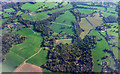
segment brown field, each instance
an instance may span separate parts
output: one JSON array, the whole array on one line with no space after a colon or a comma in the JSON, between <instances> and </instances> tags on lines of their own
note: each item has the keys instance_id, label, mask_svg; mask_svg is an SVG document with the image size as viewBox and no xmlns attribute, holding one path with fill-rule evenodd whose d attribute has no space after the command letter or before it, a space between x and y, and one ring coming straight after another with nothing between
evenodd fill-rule
<instances>
[{"instance_id":1,"label":"brown field","mask_svg":"<svg viewBox=\"0 0 120 74\"><path fill-rule=\"evenodd\" d=\"M80 24L79 22L80 27L85 31L81 33L80 36L82 39L86 36L91 29L93 29L93 26L91 25L90 24L85 18L82 18Z\"/></svg>"},{"instance_id":2,"label":"brown field","mask_svg":"<svg viewBox=\"0 0 120 74\"><path fill-rule=\"evenodd\" d=\"M66 44L66 43L70 44L72 41L72 39L58 39L60 40L56 40L56 41L57 44L61 43Z\"/></svg>"},{"instance_id":3,"label":"brown field","mask_svg":"<svg viewBox=\"0 0 120 74\"><path fill-rule=\"evenodd\" d=\"M25 62L17 68L14 72L40 72L42 73L42 68L39 67L35 65L28 63ZM15 73L15 74L16 74L17 73Z\"/></svg>"},{"instance_id":4,"label":"brown field","mask_svg":"<svg viewBox=\"0 0 120 74\"><path fill-rule=\"evenodd\" d=\"M102 24L103 22L102 17L99 17L99 14L97 13L93 15L96 15L93 17L88 16L87 19L96 27Z\"/></svg>"}]
</instances>

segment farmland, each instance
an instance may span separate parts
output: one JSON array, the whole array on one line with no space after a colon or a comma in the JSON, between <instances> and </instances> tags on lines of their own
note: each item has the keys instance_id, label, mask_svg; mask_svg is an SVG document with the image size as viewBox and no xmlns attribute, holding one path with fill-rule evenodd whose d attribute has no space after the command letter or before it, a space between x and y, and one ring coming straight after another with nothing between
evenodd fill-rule
<instances>
[{"instance_id":1,"label":"farmland","mask_svg":"<svg viewBox=\"0 0 120 74\"><path fill-rule=\"evenodd\" d=\"M106 9L103 7L91 6L82 5L78 5L76 6L85 7L94 8L98 8L96 9L103 11Z\"/></svg>"},{"instance_id":2,"label":"farmland","mask_svg":"<svg viewBox=\"0 0 120 74\"><path fill-rule=\"evenodd\" d=\"M4 9L4 12L12 12L16 11L12 8L8 9Z\"/></svg>"},{"instance_id":3,"label":"farmland","mask_svg":"<svg viewBox=\"0 0 120 74\"><path fill-rule=\"evenodd\" d=\"M87 19L96 27L102 24L103 22L103 20L101 16L100 18L98 13L94 14L96 16L92 17L88 16Z\"/></svg>"},{"instance_id":4,"label":"farmland","mask_svg":"<svg viewBox=\"0 0 120 74\"><path fill-rule=\"evenodd\" d=\"M117 5L111 3L107 4L108 3L92 2L84 4L73 2L48 2L51 0L47 0L43 2L33 2L17 3L20 4L14 3L6 4L3 8L0 14L3 18L0 20L3 22L1 22L3 26L1 27L2 31L1 36L9 37L3 40L2 54L4 52L3 59L3 71L7 71L11 72L22 67L20 66L25 64L24 70L30 71L30 68L26 69L26 67L34 65L35 66L41 67L43 72L79 72L84 71L86 72L91 71L98 72L102 72L107 65L111 69L107 70L106 68L106 71L113 70L115 71L117 69L116 64L116 59L118 59L118 24L116 23L107 23L104 21L104 17L107 17L111 15L115 16L117 18L118 16L115 8L116 8ZM21 35L19 36L22 37L24 41L21 41L17 35ZM107 63L104 67L103 62L107 62ZM9 36L13 34L17 34L14 36ZM97 8L98 9L93 9L93 8ZM38 0L36 1L40 1L42 0Z\"/></svg>"},{"instance_id":5,"label":"farmland","mask_svg":"<svg viewBox=\"0 0 120 74\"><path fill-rule=\"evenodd\" d=\"M62 31L70 34L74 34L74 30L72 24L73 21L75 21L75 16L74 18L73 14L68 11L66 11L65 14L61 15L60 17L56 19L54 23L50 26L53 31L58 32L58 33ZM63 29L61 28L64 27ZM74 19L71 19L72 18Z\"/></svg>"},{"instance_id":6,"label":"farmland","mask_svg":"<svg viewBox=\"0 0 120 74\"><path fill-rule=\"evenodd\" d=\"M92 27L90 23L88 23L88 21L84 18L82 18L80 24L79 22L80 27L85 31L81 33L80 36L83 40L84 36L86 36L89 32L92 28L93 30L93 25ZM86 26L87 26L87 27L86 28Z\"/></svg>"},{"instance_id":7,"label":"farmland","mask_svg":"<svg viewBox=\"0 0 120 74\"><path fill-rule=\"evenodd\" d=\"M84 9L76 8L78 9L80 13L89 14L93 13L93 10L89 9Z\"/></svg>"},{"instance_id":8,"label":"farmland","mask_svg":"<svg viewBox=\"0 0 120 74\"><path fill-rule=\"evenodd\" d=\"M23 14L22 17L27 20L41 20L49 17L49 14L48 16L46 12L42 12L40 13L35 13L31 15L26 13Z\"/></svg>"}]
</instances>

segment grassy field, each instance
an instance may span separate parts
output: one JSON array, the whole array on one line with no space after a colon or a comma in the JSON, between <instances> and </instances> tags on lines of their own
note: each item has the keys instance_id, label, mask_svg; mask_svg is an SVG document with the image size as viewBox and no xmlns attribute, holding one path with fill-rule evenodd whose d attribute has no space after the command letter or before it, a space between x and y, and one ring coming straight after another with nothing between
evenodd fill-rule
<instances>
[{"instance_id":1,"label":"grassy field","mask_svg":"<svg viewBox=\"0 0 120 74\"><path fill-rule=\"evenodd\" d=\"M8 8L10 9L4 9L4 12L12 12L16 11L12 8Z\"/></svg>"},{"instance_id":2,"label":"grassy field","mask_svg":"<svg viewBox=\"0 0 120 74\"><path fill-rule=\"evenodd\" d=\"M9 18L5 18L7 19L2 19L2 23L6 22Z\"/></svg>"},{"instance_id":3,"label":"grassy field","mask_svg":"<svg viewBox=\"0 0 120 74\"><path fill-rule=\"evenodd\" d=\"M15 33L28 37L27 38L24 43L19 44L15 45L11 48L9 53L8 53L6 57L7 59L4 63L9 66L11 66L9 67L13 69L12 70L16 68L22 63L23 63L23 61L37 52L38 52L39 48L40 50L40 45L42 41L42 37L39 35L34 34L30 29L22 29L17 32L12 32ZM45 56L45 52L47 55L47 52L46 51L42 51L39 53L44 53ZM47 58L45 58L42 56L45 60ZM41 64L44 62L45 63L43 60Z\"/></svg>"},{"instance_id":4,"label":"grassy field","mask_svg":"<svg viewBox=\"0 0 120 74\"><path fill-rule=\"evenodd\" d=\"M1 67L3 67L3 71L8 72L8 71L12 72L13 71L22 63L23 63L23 62L25 59L19 55L11 51L7 54L5 62L3 62L3 66Z\"/></svg>"},{"instance_id":5,"label":"grassy field","mask_svg":"<svg viewBox=\"0 0 120 74\"><path fill-rule=\"evenodd\" d=\"M35 34L29 29L23 29L15 33L28 37L27 38L27 40L23 43L16 45L12 48L11 47L11 51L12 51L21 56L25 58L26 59L38 51L40 47L40 45L42 41L42 37ZM29 51L29 52L28 53L28 51Z\"/></svg>"},{"instance_id":6,"label":"grassy field","mask_svg":"<svg viewBox=\"0 0 120 74\"><path fill-rule=\"evenodd\" d=\"M36 11L41 7L46 8L44 7L51 8L52 8L58 5L57 3L49 2L45 3L41 2L36 2L38 3L32 4L28 3L24 4L21 8L24 10Z\"/></svg>"},{"instance_id":7,"label":"grassy field","mask_svg":"<svg viewBox=\"0 0 120 74\"><path fill-rule=\"evenodd\" d=\"M19 15L23 13L22 11L18 11L17 15Z\"/></svg>"},{"instance_id":8,"label":"grassy field","mask_svg":"<svg viewBox=\"0 0 120 74\"><path fill-rule=\"evenodd\" d=\"M46 12L48 13L52 13L57 12L61 10L68 9L72 8L72 6L73 5L69 4L65 6L64 7L53 10L49 11Z\"/></svg>"},{"instance_id":9,"label":"grassy field","mask_svg":"<svg viewBox=\"0 0 120 74\"><path fill-rule=\"evenodd\" d=\"M60 39L55 41L57 42L55 43L60 44L61 43L66 44L66 43L70 44L72 41L72 39Z\"/></svg>"},{"instance_id":10,"label":"grassy field","mask_svg":"<svg viewBox=\"0 0 120 74\"><path fill-rule=\"evenodd\" d=\"M109 43L115 44L116 46L118 46L118 33L114 32L114 29L115 31L118 31L118 28L117 27L118 27L118 23L106 23L112 27L110 29L107 29L107 32L109 34L109 36L114 36L115 39L112 39L109 41ZM113 52L117 59L118 58L118 48L117 47L112 47L112 45L111 45ZM113 26L111 26L112 24ZM115 26L116 26L116 27ZM115 28L114 27L115 27Z\"/></svg>"},{"instance_id":11,"label":"grassy field","mask_svg":"<svg viewBox=\"0 0 120 74\"><path fill-rule=\"evenodd\" d=\"M90 36L94 36L92 35L97 36L98 39L102 38L102 41L98 41L96 47L93 49L92 50L93 59L94 63L94 71L97 72L101 72L102 68L102 67L97 64L97 60L100 59L106 55L104 51L102 50L106 49L110 50L108 45L106 41L96 30L92 30L90 34L88 35Z\"/></svg>"},{"instance_id":12,"label":"grassy field","mask_svg":"<svg viewBox=\"0 0 120 74\"><path fill-rule=\"evenodd\" d=\"M41 53L39 53L35 56L28 60L27 63L29 63L39 66L41 66L47 62L47 57L48 51L47 50L43 50L43 49L39 52Z\"/></svg>"},{"instance_id":13,"label":"grassy field","mask_svg":"<svg viewBox=\"0 0 120 74\"><path fill-rule=\"evenodd\" d=\"M26 13L23 14L22 17L27 20L40 20L45 19L49 17L49 14L48 16L46 12L42 12L40 13L35 13L31 15L30 15Z\"/></svg>"},{"instance_id":14,"label":"grassy field","mask_svg":"<svg viewBox=\"0 0 120 74\"><path fill-rule=\"evenodd\" d=\"M90 26L92 25L84 18L82 18L80 24L79 22L80 27L85 31L81 33L80 36L82 39L84 38L93 27L94 26Z\"/></svg>"},{"instance_id":15,"label":"grassy field","mask_svg":"<svg viewBox=\"0 0 120 74\"><path fill-rule=\"evenodd\" d=\"M3 13L3 17L9 17L13 15L7 13Z\"/></svg>"},{"instance_id":16,"label":"grassy field","mask_svg":"<svg viewBox=\"0 0 120 74\"><path fill-rule=\"evenodd\" d=\"M102 24L103 22L102 17L99 17L99 14L97 13L93 15L96 15L93 17L88 16L87 19L96 27Z\"/></svg>"},{"instance_id":17,"label":"grassy field","mask_svg":"<svg viewBox=\"0 0 120 74\"><path fill-rule=\"evenodd\" d=\"M89 14L93 13L93 10L89 9L85 9L77 8L78 9L80 13Z\"/></svg>"},{"instance_id":18,"label":"grassy field","mask_svg":"<svg viewBox=\"0 0 120 74\"><path fill-rule=\"evenodd\" d=\"M55 23L54 23L49 27L54 31L60 33L62 31L66 33L71 34L73 35L74 33L74 29L69 27L69 26L57 24ZM64 27L64 29L61 29L61 27Z\"/></svg>"},{"instance_id":19,"label":"grassy field","mask_svg":"<svg viewBox=\"0 0 120 74\"><path fill-rule=\"evenodd\" d=\"M57 23L62 23L67 25L71 25L72 27L72 21L75 21L76 20L75 17L71 12L67 11L64 13L64 14L59 16L55 21ZM71 20L71 18L72 18L72 19Z\"/></svg>"},{"instance_id":20,"label":"grassy field","mask_svg":"<svg viewBox=\"0 0 120 74\"><path fill-rule=\"evenodd\" d=\"M76 6L85 7L94 8L98 8L96 9L103 11L106 9L103 7L91 6L82 5L78 5Z\"/></svg>"},{"instance_id":21,"label":"grassy field","mask_svg":"<svg viewBox=\"0 0 120 74\"><path fill-rule=\"evenodd\" d=\"M103 12L106 18L107 17L111 15L117 17L118 17L118 14L113 14L105 12Z\"/></svg>"}]
</instances>

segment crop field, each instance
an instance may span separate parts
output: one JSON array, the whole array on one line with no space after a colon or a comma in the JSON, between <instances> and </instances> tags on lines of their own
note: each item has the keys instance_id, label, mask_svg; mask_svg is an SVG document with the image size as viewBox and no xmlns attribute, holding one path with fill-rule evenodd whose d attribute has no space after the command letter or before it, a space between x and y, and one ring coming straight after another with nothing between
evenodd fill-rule
<instances>
[{"instance_id":1,"label":"crop field","mask_svg":"<svg viewBox=\"0 0 120 74\"><path fill-rule=\"evenodd\" d=\"M76 20L75 17L71 12L67 11L64 13L64 14L59 16L55 21L55 23L59 23L68 25L72 26L72 21L75 21ZM71 20L71 18L72 18L72 19Z\"/></svg>"},{"instance_id":2,"label":"crop field","mask_svg":"<svg viewBox=\"0 0 120 74\"><path fill-rule=\"evenodd\" d=\"M85 7L94 8L98 8L96 9L103 11L106 9L103 7L91 6L82 5L78 5L76 6Z\"/></svg>"},{"instance_id":3,"label":"crop field","mask_svg":"<svg viewBox=\"0 0 120 74\"><path fill-rule=\"evenodd\" d=\"M72 39L60 39L55 41L57 42L55 43L60 44L61 43L66 44L66 43L70 44L72 41Z\"/></svg>"},{"instance_id":4,"label":"crop field","mask_svg":"<svg viewBox=\"0 0 120 74\"><path fill-rule=\"evenodd\" d=\"M93 17L88 16L87 19L96 27L102 24L103 22L102 17L99 17L99 14L97 13L93 15L96 15Z\"/></svg>"},{"instance_id":5,"label":"crop field","mask_svg":"<svg viewBox=\"0 0 120 74\"><path fill-rule=\"evenodd\" d=\"M89 9L85 9L77 8L78 9L80 13L89 14L93 13L93 10Z\"/></svg>"},{"instance_id":6,"label":"crop field","mask_svg":"<svg viewBox=\"0 0 120 74\"><path fill-rule=\"evenodd\" d=\"M16 11L12 8L8 8L10 9L4 9L4 12L12 12Z\"/></svg>"},{"instance_id":7,"label":"crop field","mask_svg":"<svg viewBox=\"0 0 120 74\"><path fill-rule=\"evenodd\" d=\"M60 33L62 31L66 33L71 34L72 34L73 36L74 32L73 26L71 29L69 26L58 24L54 23L49 27L54 31ZM63 27L64 27L64 29L60 29Z\"/></svg>"},{"instance_id":8,"label":"crop field","mask_svg":"<svg viewBox=\"0 0 120 74\"><path fill-rule=\"evenodd\" d=\"M80 27L85 31L81 33L80 36L82 39L84 38L93 27L93 25L92 27L90 23L88 23L88 21L84 18L82 18L80 24L79 22Z\"/></svg>"},{"instance_id":9,"label":"crop field","mask_svg":"<svg viewBox=\"0 0 120 74\"><path fill-rule=\"evenodd\" d=\"M97 60L100 59L105 56L105 52L102 50L106 49L110 50L108 45L106 41L97 31L93 30L92 30L90 34L88 35L90 36L94 36L92 35L97 36L98 39L102 38L102 41L98 41L96 47L93 49L92 50L93 59L94 63L94 71L99 72L101 72L102 68L102 67L98 65Z\"/></svg>"},{"instance_id":10,"label":"crop field","mask_svg":"<svg viewBox=\"0 0 120 74\"><path fill-rule=\"evenodd\" d=\"M42 12L40 13L36 13L35 15L35 13L31 15L26 13L23 14L22 17L27 20L40 20L45 19L49 17L49 14L48 16L46 12Z\"/></svg>"},{"instance_id":11,"label":"crop field","mask_svg":"<svg viewBox=\"0 0 120 74\"><path fill-rule=\"evenodd\" d=\"M52 8L58 5L57 3L47 2L48 3L38 2L34 4L27 3L25 4L21 7L24 11L25 10L36 11L41 7L42 7L45 8L43 7Z\"/></svg>"}]
</instances>

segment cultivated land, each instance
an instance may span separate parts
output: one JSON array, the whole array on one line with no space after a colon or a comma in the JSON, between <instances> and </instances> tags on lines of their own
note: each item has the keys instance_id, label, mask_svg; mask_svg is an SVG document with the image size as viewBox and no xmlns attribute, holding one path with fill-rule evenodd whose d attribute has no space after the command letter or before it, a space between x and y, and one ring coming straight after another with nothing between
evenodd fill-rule
<instances>
[{"instance_id":1,"label":"cultivated land","mask_svg":"<svg viewBox=\"0 0 120 74\"><path fill-rule=\"evenodd\" d=\"M3 63L3 71L13 71L17 69L19 69L19 71L30 71L34 69L35 69L38 71L37 65L40 69L40 67L44 68L41 70L44 72L53 72L48 69L42 67L50 60L54 61L56 59L49 59L50 56L48 55L50 50L50 46L46 46L42 43L44 43L44 41L49 44L50 41L52 44L52 38L54 41L54 46L61 44L59 43L71 45L73 44L73 40L76 36L76 35L73 22L75 22L76 21L75 14L71 13L70 10L67 10L73 8L75 6L71 4L73 3L68 3L66 2L61 4L59 9L58 7L57 9L56 7L60 4L57 2L39 2L35 3L26 3L24 4L20 7L21 9L17 11L12 8L2 9L4 10L0 12L0 15L3 14L4 19L2 19L2 23L3 25L6 21L8 24L6 25L15 24L22 24L18 27L20 28L17 32L17 28L11 30L6 26L2 33L3 35L8 33L8 32L22 35L28 38L24 41L25 42L19 44L13 45L9 52L6 54L6 58L4 62ZM103 17L99 17L99 11L102 11L105 17L109 17L107 16L112 15L118 18L118 14L115 10L116 6L111 7L107 7L107 11L106 12L104 7L92 6L83 5L79 5L75 4L80 7L97 8L97 10L81 8L76 8L79 12L84 14L88 14L88 17L82 18L78 25L84 30L80 35L81 39L85 39L84 38L86 35L91 36L96 36L98 41L95 48L91 49L92 53L93 63L93 70L96 72L101 72L103 68L104 67L100 64L105 61L106 61L108 66L114 70L116 69L115 64L116 64L113 57L110 55L112 54L104 51L105 49L109 51L110 51L112 47L112 51L116 58L118 59L118 32L117 34L118 28L117 29L118 25L117 23L104 23L103 21ZM49 28L51 29L50 31L55 33L49 34L51 35L47 37L48 39L48 41L43 39L46 37L44 35L40 35L43 33L40 31L35 32L35 24L28 25L32 28L28 28L23 24L18 21L18 17L12 22L11 23L7 22L11 16L13 16L10 12L15 12L16 14L15 16L18 15L22 17L23 19L31 21L36 21L43 20L50 17L51 16L47 14L50 13L54 13L62 11L60 10L65 10L65 13L56 18L55 21L49 22L51 23L53 23L49 26L45 24L48 28L46 30ZM95 27L102 25L104 24L107 24L112 27L106 30L106 32L103 32L96 30L95 31ZM112 39L111 39L107 42L105 38L106 33L107 31L107 35L115 37ZM40 11L48 9L52 9L50 8L56 8L54 9L41 12L38 11ZM93 13L93 11L97 11L97 13L95 13L94 12L93 17L91 17L91 13ZM101 59L106 56L108 56L108 58L106 59ZM56 65L56 61L55 64L52 61L52 65ZM21 69L21 65L25 65L22 67L25 69ZM85 3L90 5L93 3ZM59 58L58 62L61 61ZM113 45L108 45L110 43ZM30 67L33 66L34 66L34 68ZM43 49L46 48L46 50ZM76 63L78 61L77 59ZM29 70L27 69L28 67L29 69ZM25 12L22 11L24 10ZM110 13L113 12L115 13ZM35 66L36 64L36 68Z\"/></svg>"},{"instance_id":2,"label":"cultivated land","mask_svg":"<svg viewBox=\"0 0 120 74\"><path fill-rule=\"evenodd\" d=\"M101 16L100 18L98 13L94 14L96 16L92 17L88 16L87 19L96 27L102 24L103 22L103 20Z\"/></svg>"},{"instance_id":3,"label":"cultivated land","mask_svg":"<svg viewBox=\"0 0 120 74\"><path fill-rule=\"evenodd\" d=\"M88 34L91 29L93 29L93 26L84 18L82 18L80 24L79 22L80 27L85 31L81 33L80 36L82 39Z\"/></svg>"}]
</instances>

